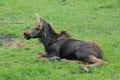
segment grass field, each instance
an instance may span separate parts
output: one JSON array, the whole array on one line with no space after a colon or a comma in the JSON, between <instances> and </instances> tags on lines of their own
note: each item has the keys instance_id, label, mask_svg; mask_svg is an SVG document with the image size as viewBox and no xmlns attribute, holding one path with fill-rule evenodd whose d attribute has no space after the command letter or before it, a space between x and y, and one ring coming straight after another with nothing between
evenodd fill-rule
<instances>
[{"instance_id":1,"label":"grass field","mask_svg":"<svg viewBox=\"0 0 120 80\"><path fill-rule=\"evenodd\" d=\"M6 42L0 41L0 80L120 80L120 0L65 0L65 2L61 2L60 0L0 0L0 34L15 35L17 38L12 42ZM103 59L109 62L109 64L104 66L91 68L91 73L86 73L79 69L80 64L63 62L56 62L54 63L49 61L43 60L35 61L36 58L35 58L38 53L44 51L44 48L42 44L40 45L37 39L28 41L23 38L23 33L25 30L34 26L37 24L37 20L35 15L33 14L38 13L45 19L45 20L53 24L54 28L59 32L64 29L74 37L80 40L89 40L94 41L100 44L104 52L104 57ZM18 41L22 46L20 47L12 46L8 44L13 44L17 43ZM19 22L23 22L20 25Z\"/></svg>"}]
</instances>

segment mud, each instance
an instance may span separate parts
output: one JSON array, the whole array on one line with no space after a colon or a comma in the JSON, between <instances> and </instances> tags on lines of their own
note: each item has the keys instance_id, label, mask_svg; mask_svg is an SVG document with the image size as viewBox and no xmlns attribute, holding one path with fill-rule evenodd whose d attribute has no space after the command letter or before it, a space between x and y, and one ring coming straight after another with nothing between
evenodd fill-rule
<instances>
[{"instance_id":1,"label":"mud","mask_svg":"<svg viewBox=\"0 0 120 80\"><path fill-rule=\"evenodd\" d=\"M23 41L25 40L16 41L17 37L14 35L12 35L0 34L0 49L1 47L6 48L10 47L13 48L38 48L39 45L37 44L28 44Z\"/></svg>"},{"instance_id":2,"label":"mud","mask_svg":"<svg viewBox=\"0 0 120 80\"><path fill-rule=\"evenodd\" d=\"M37 44L28 44L22 41L15 41L13 42L9 42L7 45L6 43L6 47L17 48L38 48L40 46Z\"/></svg>"},{"instance_id":3,"label":"mud","mask_svg":"<svg viewBox=\"0 0 120 80\"><path fill-rule=\"evenodd\" d=\"M14 41L17 37L14 35L12 35L0 34L0 42L10 42Z\"/></svg>"}]
</instances>

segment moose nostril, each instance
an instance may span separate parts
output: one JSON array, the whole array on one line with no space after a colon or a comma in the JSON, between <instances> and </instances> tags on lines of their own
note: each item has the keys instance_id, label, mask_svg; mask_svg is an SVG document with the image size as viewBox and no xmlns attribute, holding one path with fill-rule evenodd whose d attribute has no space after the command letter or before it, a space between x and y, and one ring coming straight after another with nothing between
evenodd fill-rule
<instances>
[{"instance_id":1,"label":"moose nostril","mask_svg":"<svg viewBox=\"0 0 120 80\"><path fill-rule=\"evenodd\" d=\"M28 40L31 38L30 34L28 32L24 32L24 38Z\"/></svg>"},{"instance_id":2,"label":"moose nostril","mask_svg":"<svg viewBox=\"0 0 120 80\"><path fill-rule=\"evenodd\" d=\"M26 35L26 32L24 32L24 35Z\"/></svg>"}]
</instances>

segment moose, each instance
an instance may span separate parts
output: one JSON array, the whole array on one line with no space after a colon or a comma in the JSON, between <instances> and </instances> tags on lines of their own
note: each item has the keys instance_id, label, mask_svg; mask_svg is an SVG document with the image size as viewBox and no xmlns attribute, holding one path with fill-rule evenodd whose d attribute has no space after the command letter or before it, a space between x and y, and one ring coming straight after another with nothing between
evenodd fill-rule
<instances>
[{"instance_id":1,"label":"moose","mask_svg":"<svg viewBox=\"0 0 120 80\"><path fill-rule=\"evenodd\" d=\"M38 38L40 43L42 43L43 44L45 48L45 52L43 52L39 53L38 57L36 58L44 58L49 60L53 59L51 60L56 60L56 59L65 61L69 62L73 62L73 61L78 63L82 62L86 62L88 64L82 65L81 64L80 69L85 70L83 71L88 72L90 71L89 68L92 67L104 65L109 63L108 62L103 60L102 61L103 53L103 52L99 45L96 43L91 41L87 41L79 40L72 38L66 31L56 32L56 31L51 24L44 20L41 16L36 13L37 19L38 19L38 23L35 27L24 32L24 38L28 40L32 39L33 38Z\"/></svg>"}]
</instances>

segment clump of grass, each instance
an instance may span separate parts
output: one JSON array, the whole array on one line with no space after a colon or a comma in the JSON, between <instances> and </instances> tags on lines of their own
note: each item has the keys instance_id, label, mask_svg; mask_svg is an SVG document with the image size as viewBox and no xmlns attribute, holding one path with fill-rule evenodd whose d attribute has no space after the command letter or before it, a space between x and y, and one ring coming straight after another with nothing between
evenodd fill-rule
<instances>
[{"instance_id":1,"label":"clump of grass","mask_svg":"<svg viewBox=\"0 0 120 80\"><path fill-rule=\"evenodd\" d=\"M0 47L3 46L3 43L4 42L0 41Z\"/></svg>"},{"instance_id":2,"label":"clump of grass","mask_svg":"<svg viewBox=\"0 0 120 80\"><path fill-rule=\"evenodd\" d=\"M109 2L107 3L102 5L98 8L113 8L113 4Z\"/></svg>"},{"instance_id":3,"label":"clump of grass","mask_svg":"<svg viewBox=\"0 0 120 80\"><path fill-rule=\"evenodd\" d=\"M4 6L3 1L4 0L0 0L0 6Z\"/></svg>"}]
</instances>

